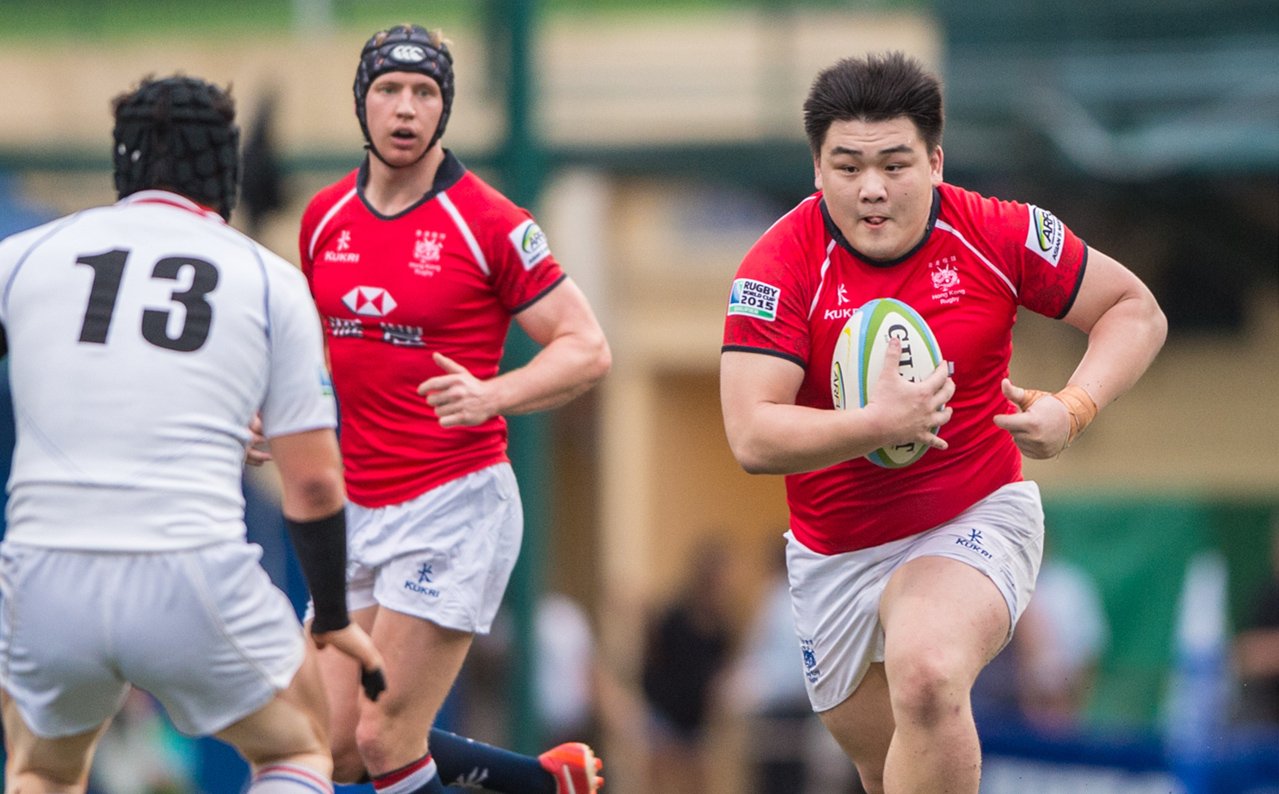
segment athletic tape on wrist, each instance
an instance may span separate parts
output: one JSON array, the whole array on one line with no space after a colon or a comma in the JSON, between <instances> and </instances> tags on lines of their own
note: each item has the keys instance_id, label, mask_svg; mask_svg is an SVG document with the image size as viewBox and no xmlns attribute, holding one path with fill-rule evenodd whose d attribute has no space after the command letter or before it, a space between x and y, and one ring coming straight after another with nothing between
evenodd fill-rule
<instances>
[{"instance_id":1,"label":"athletic tape on wrist","mask_svg":"<svg viewBox=\"0 0 1279 794\"><path fill-rule=\"evenodd\" d=\"M1067 408L1071 423L1066 445L1069 446L1095 418L1099 410L1095 402L1084 388L1076 385L1068 385L1056 393L1033 389L1025 389L1022 399L1017 403L1023 412L1040 399L1046 396L1053 396Z\"/></svg>"}]
</instances>

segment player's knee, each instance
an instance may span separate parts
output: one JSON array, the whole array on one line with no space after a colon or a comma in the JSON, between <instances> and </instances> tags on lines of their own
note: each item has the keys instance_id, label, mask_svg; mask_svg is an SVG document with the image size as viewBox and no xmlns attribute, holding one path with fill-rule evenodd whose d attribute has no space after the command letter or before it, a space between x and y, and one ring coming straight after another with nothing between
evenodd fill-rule
<instances>
[{"instance_id":1,"label":"player's knee","mask_svg":"<svg viewBox=\"0 0 1279 794\"><path fill-rule=\"evenodd\" d=\"M957 715L965 708L968 695L967 676L943 654L922 654L899 662L890 674L890 693L894 715L899 726L906 725L930 727Z\"/></svg>"},{"instance_id":2,"label":"player's knee","mask_svg":"<svg viewBox=\"0 0 1279 794\"><path fill-rule=\"evenodd\" d=\"M368 770L385 770L391 767L394 750L392 743L393 737L386 720L380 718L375 714L365 714L359 721L354 736L359 756Z\"/></svg>"}]
</instances>

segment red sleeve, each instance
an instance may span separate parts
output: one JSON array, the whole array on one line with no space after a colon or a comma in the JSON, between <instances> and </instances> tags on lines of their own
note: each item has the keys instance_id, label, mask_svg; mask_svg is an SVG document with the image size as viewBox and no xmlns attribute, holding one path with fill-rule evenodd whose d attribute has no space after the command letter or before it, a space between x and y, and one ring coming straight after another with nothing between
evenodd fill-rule
<instances>
[{"instance_id":1,"label":"red sleeve","mask_svg":"<svg viewBox=\"0 0 1279 794\"><path fill-rule=\"evenodd\" d=\"M1070 311L1081 283L1086 263L1087 246L1053 214L1033 205L1017 205L1019 209L1020 227L1024 231L1018 251L1020 262L1020 279L1019 300L1021 304L1040 314L1059 319Z\"/></svg>"},{"instance_id":2,"label":"red sleeve","mask_svg":"<svg viewBox=\"0 0 1279 794\"><path fill-rule=\"evenodd\" d=\"M529 212L489 187L485 192L483 218L476 227L485 237L482 246L488 261L491 282L498 301L512 314L519 312L545 294L566 276L552 253L546 236Z\"/></svg>"},{"instance_id":3,"label":"red sleeve","mask_svg":"<svg viewBox=\"0 0 1279 794\"><path fill-rule=\"evenodd\" d=\"M806 368L811 348L808 317L812 296L807 263L810 253L805 232L817 207L817 200L809 200L781 219L760 238L747 254L739 267L732 285L727 306L723 340L723 350L746 350L777 355L789 359Z\"/></svg>"},{"instance_id":4,"label":"red sleeve","mask_svg":"<svg viewBox=\"0 0 1279 794\"><path fill-rule=\"evenodd\" d=\"M954 216L956 223L965 224L964 237L976 244L983 259L1007 278L1017 295L1017 302L1038 313L1058 319L1070 310L1081 282L1086 262L1086 244L1072 232L1052 213L1033 205L990 198L949 185L943 185L944 196L961 210Z\"/></svg>"}]
</instances>

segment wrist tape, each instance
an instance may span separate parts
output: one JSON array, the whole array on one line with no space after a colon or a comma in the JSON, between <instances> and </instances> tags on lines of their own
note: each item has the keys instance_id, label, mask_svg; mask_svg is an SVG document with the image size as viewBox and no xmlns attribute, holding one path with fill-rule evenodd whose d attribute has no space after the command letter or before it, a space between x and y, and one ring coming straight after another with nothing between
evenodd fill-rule
<instances>
[{"instance_id":1,"label":"wrist tape","mask_svg":"<svg viewBox=\"0 0 1279 794\"><path fill-rule=\"evenodd\" d=\"M1025 389L1023 397L1018 406L1024 411L1044 396L1053 396L1067 408L1070 419L1070 429L1066 444L1068 447L1095 418L1099 410L1095 402L1084 388L1074 385L1068 385L1056 393L1033 389Z\"/></svg>"}]
</instances>

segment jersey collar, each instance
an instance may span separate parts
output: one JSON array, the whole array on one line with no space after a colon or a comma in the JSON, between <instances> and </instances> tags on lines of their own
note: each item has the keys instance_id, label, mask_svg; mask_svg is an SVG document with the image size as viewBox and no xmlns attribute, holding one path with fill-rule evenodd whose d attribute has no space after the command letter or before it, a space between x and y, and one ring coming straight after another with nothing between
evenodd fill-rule
<instances>
[{"instance_id":1,"label":"jersey collar","mask_svg":"<svg viewBox=\"0 0 1279 794\"><path fill-rule=\"evenodd\" d=\"M367 154L362 161L356 177L356 189L361 201L372 214L380 219L387 220L403 216L447 190L459 181L467 171L466 166L448 149L444 149L444 158L437 169L432 186L419 200L409 207L393 216L385 216L372 207L364 197L364 193L369 177L369 161Z\"/></svg>"},{"instance_id":2,"label":"jersey collar","mask_svg":"<svg viewBox=\"0 0 1279 794\"><path fill-rule=\"evenodd\" d=\"M178 208L225 223L225 219L213 209L204 206L180 194L171 191L159 189L148 189L133 193L120 199L117 204L123 206L138 204L161 204Z\"/></svg>"},{"instance_id":3,"label":"jersey collar","mask_svg":"<svg viewBox=\"0 0 1279 794\"><path fill-rule=\"evenodd\" d=\"M939 189L934 186L933 193L933 199L928 222L924 233L918 243L903 255L891 260L879 260L868 257L854 248L845 237L834 221L830 214L824 196L820 201L819 205L827 232L832 236L841 248L870 265L878 267L889 267L900 263L908 259L916 253L927 243L935 226L940 211L941 197Z\"/></svg>"}]
</instances>

